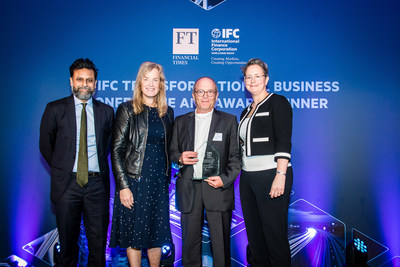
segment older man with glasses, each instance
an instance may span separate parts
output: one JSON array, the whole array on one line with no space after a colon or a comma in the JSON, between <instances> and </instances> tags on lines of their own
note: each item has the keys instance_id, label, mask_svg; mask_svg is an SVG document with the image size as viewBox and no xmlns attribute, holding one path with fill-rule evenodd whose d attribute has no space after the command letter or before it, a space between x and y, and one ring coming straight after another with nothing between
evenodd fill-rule
<instances>
[{"instance_id":1,"label":"older man with glasses","mask_svg":"<svg viewBox=\"0 0 400 267\"><path fill-rule=\"evenodd\" d=\"M218 94L218 89L214 79L207 77L201 77L195 83L192 94L196 105L196 110L176 118L173 129L172 139L170 148L171 160L177 162L181 166L176 183L176 200L177 208L181 213L182 241L182 266L202 266L201 246L202 242L202 226L204 219L204 209L207 220L210 234L213 257L213 266L230 266L230 230L232 215L232 211L234 207L234 188L233 184L239 173L240 167L237 133L237 120L235 116L214 109ZM214 157L211 161L219 161L219 164L215 164L217 171L210 171L210 154Z\"/></svg>"}]
</instances>

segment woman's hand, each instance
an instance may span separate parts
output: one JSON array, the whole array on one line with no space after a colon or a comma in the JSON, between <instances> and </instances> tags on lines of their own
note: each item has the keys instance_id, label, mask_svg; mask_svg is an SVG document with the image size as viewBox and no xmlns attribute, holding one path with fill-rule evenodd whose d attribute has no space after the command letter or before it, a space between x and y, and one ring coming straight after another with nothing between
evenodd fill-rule
<instances>
[{"instance_id":1,"label":"woman's hand","mask_svg":"<svg viewBox=\"0 0 400 267\"><path fill-rule=\"evenodd\" d=\"M289 162L288 160L283 158L279 158L277 161L277 172L276 174L270 190L269 195L272 198L276 198L281 196L284 194L286 177L287 167Z\"/></svg>"},{"instance_id":2,"label":"woman's hand","mask_svg":"<svg viewBox=\"0 0 400 267\"><path fill-rule=\"evenodd\" d=\"M285 186L286 175L279 173L277 173L272 184L269 194L271 198L276 198L281 196L284 194Z\"/></svg>"},{"instance_id":3,"label":"woman's hand","mask_svg":"<svg viewBox=\"0 0 400 267\"><path fill-rule=\"evenodd\" d=\"M120 190L120 200L123 206L124 206L129 209L132 209L133 205L133 201L134 201L133 195L130 189L129 188L125 188L125 189Z\"/></svg>"}]
</instances>

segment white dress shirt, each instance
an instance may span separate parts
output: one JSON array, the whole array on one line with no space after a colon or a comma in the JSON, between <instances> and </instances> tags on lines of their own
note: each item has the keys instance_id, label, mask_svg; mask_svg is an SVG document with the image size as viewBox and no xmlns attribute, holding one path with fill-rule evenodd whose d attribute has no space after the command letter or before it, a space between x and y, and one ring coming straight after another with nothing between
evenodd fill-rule
<instances>
[{"instance_id":1,"label":"white dress shirt","mask_svg":"<svg viewBox=\"0 0 400 267\"><path fill-rule=\"evenodd\" d=\"M207 113L199 113L195 112L195 143L194 150L198 153L197 157L199 161L193 166L194 170L193 178L202 178L202 167L206 149L206 143L208 139L209 131L213 114L213 110Z\"/></svg>"}]
</instances>

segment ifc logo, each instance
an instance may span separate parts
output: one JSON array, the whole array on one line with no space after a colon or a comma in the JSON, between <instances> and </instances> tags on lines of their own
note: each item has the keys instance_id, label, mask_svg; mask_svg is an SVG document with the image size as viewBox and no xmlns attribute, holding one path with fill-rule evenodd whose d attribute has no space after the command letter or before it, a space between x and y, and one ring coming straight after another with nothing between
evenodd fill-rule
<instances>
[{"instance_id":1,"label":"ifc logo","mask_svg":"<svg viewBox=\"0 0 400 267\"><path fill-rule=\"evenodd\" d=\"M219 38L221 35L221 31L218 29L213 29L211 33L212 37L215 38Z\"/></svg>"},{"instance_id":2,"label":"ifc logo","mask_svg":"<svg viewBox=\"0 0 400 267\"><path fill-rule=\"evenodd\" d=\"M219 29L216 28L212 30L211 34L214 39L220 38L221 37L225 39L232 38L238 39L239 37L239 29L234 29Z\"/></svg>"}]
</instances>

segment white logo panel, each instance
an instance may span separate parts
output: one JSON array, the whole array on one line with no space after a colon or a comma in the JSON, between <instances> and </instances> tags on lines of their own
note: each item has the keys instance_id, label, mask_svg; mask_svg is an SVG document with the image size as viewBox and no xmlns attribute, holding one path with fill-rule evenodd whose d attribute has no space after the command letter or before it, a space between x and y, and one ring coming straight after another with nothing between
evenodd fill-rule
<instances>
[{"instance_id":1,"label":"white logo panel","mask_svg":"<svg viewBox=\"0 0 400 267\"><path fill-rule=\"evenodd\" d=\"M173 31L173 54L182 54L187 55L189 54L194 55L198 55L199 53L199 29L197 28L174 28Z\"/></svg>"}]
</instances>

